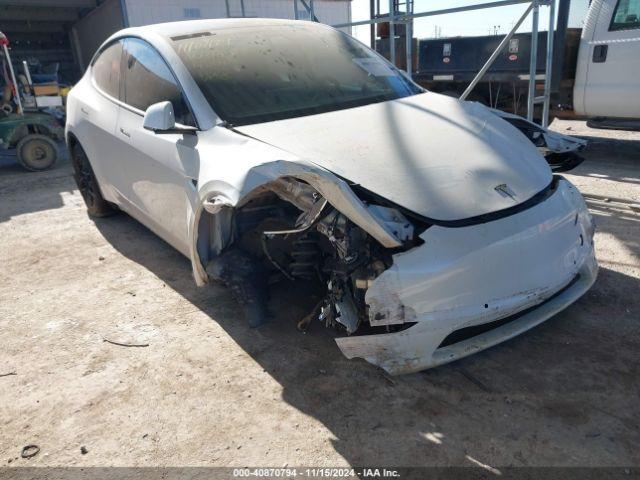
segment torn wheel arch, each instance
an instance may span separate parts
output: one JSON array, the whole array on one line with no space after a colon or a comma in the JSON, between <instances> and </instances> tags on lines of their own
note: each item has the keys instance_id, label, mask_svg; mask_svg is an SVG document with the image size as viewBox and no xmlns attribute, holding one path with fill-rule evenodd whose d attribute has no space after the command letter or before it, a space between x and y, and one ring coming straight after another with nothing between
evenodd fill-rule
<instances>
[{"instance_id":1,"label":"torn wheel arch","mask_svg":"<svg viewBox=\"0 0 640 480\"><path fill-rule=\"evenodd\" d=\"M233 243L233 214L258 194L269 189L270 184L279 180L290 178L307 184L319 193L328 203L376 240L385 248L397 248L403 246L403 241L393 229L371 211L363 201L359 199L347 183L329 171L310 162L300 161L275 160L257 165L248 171L240 189L223 182L204 182L199 190L198 203L194 209L190 226L191 248L191 258L194 277L198 286L205 285L209 280L206 271L206 263ZM207 225L203 224L205 218L214 223Z\"/></svg>"}]
</instances>

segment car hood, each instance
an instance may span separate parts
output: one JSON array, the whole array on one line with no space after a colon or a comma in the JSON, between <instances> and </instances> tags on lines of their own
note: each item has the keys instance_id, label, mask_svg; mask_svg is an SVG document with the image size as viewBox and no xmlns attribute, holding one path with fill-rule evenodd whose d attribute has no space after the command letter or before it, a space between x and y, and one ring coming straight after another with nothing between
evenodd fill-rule
<instances>
[{"instance_id":1,"label":"car hood","mask_svg":"<svg viewBox=\"0 0 640 480\"><path fill-rule=\"evenodd\" d=\"M478 103L464 102L442 95L429 92L405 98L340 111L239 127L240 132L294 154L298 157L312 162L399 205L431 219L445 221L460 220L512 207L527 200L542 190L551 182L552 176L549 166L531 142L515 128Z\"/></svg>"}]
</instances>

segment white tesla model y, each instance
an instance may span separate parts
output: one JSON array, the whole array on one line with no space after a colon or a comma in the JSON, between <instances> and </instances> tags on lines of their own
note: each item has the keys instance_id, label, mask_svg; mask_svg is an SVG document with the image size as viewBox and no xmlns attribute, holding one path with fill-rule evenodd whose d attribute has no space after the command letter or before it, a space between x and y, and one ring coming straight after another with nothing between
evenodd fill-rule
<instances>
[{"instance_id":1,"label":"white tesla model y","mask_svg":"<svg viewBox=\"0 0 640 480\"><path fill-rule=\"evenodd\" d=\"M519 117L423 90L382 57L344 33L317 23L262 19L227 19L169 23L121 30L99 48L84 76L68 95L66 135L78 185L92 216L104 216L117 208L130 214L189 258L198 286L213 280L226 283L243 306L251 327L264 322L267 280L277 274L285 281L319 282L325 297L310 317L338 331L336 342L346 357L361 357L393 373L413 372L466 356L522 333L567 307L589 289L598 273L593 244L594 226L579 190L554 171L576 164L583 142L545 130Z\"/></svg>"}]
</instances>

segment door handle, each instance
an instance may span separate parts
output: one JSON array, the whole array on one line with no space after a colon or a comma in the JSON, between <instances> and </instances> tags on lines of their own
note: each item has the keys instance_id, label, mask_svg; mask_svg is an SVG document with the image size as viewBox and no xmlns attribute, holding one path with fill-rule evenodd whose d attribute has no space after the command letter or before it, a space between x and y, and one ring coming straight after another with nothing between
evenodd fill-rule
<instances>
[{"instance_id":1,"label":"door handle","mask_svg":"<svg viewBox=\"0 0 640 480\"><path fill-rule=\"evenodd\" d=\"M122 128L120 128L120 133L129 138L130 138L130 133L125 130Z\"/></svg>"},{"instance_id":2,"label":"door handle","mask_svg":"<svg viewBox=\"0 0 640 480\"><path fill-rule=\"evenodd\" d=\"M594 46L593 55L592 59L594 63L603 63L606 61L608 50L608 45L606 44L599 44L601 45L596 45Z\"/></svg>"},{"instance_id":3,"label":"door handle","mask_svg":"<svg viewBox=\"0 0 640 480\"><path fill-rule=\"evenodd\" d=\"M83 114L88 115L89 115L89 111L87 110L83 107L80 108L80 109Z\"/></svg>"}]
</instances>

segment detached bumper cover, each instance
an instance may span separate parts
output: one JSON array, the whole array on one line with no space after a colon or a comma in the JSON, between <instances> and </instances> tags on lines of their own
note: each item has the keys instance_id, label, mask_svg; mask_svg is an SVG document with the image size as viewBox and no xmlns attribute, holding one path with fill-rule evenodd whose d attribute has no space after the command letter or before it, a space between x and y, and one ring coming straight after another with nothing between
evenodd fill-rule
<instances>
[{"instance_id":1,"label":"detached bumper cover","mask_svg":"<svg viewBox=\"0 0 640 480\"><path fill-rule=\"evenodd\" d=\"M555 193L538 205L515 215L484 224L459 228L432 227L421 234L425 244L412 250L395 256L393 266L376 279L366 296L370 309L370 320L373 325L397 324L407 322L417 322L413 326L395 333L345 337L335 340L346 358L361 357L393 374L410 373L443 364L472 354L509 339L541 323L564 309L583 295L595 281L598 269L593 249L593 223L580 193L567 180L560 180ZM506 320L491 330L446 346L440 346L449 335L462 329L493 323L500 320Z\"/></svg>"}]
</instances>

